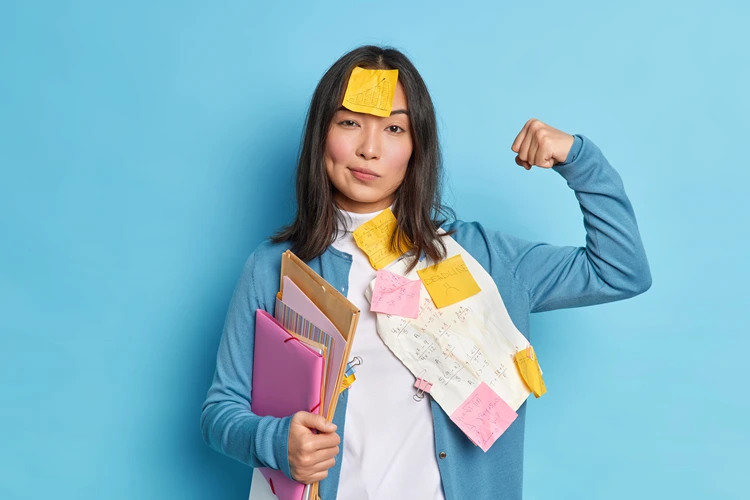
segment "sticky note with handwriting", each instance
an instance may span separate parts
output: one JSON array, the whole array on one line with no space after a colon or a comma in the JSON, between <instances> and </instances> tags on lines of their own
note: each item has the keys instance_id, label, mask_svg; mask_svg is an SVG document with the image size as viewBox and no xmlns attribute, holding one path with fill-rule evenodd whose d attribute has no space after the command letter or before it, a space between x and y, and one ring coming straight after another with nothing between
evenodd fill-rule
<instances>
[{"instance_id":1,"label":"sticky note with handwriting","mask_svg":"<svg viewBox=\"0 0 750 500\"><path fill-rule=\"evenodd\" d=\"M435 304L439 308L451 305L479 293L481 290L462 258L460 254L444 260L432 266L417 271L419 276Z\"/></svg>"},{"instance_id":2,"label":"sticky note with handwriting","mask_svg":"<svg viewBox=\"0 0 750 500\"><path fill-rule=\"evenodd\" d=\"M392 211L388 207L377 216L359 227L353 233L353 237L358 247L364 251L367 255L373 268L378 270L383 268L395 260L409 249L404 247L401 252L394 252L391 247L391 242L392 236L397 226L397 221Z\"/></svg>"},{"instance_id":3,"label":"sticky note with handwriting","mask_svg":"<svg viewBox=\"0 0 750 500\"><path fill-rule=\"evenodd\" d=\"M411 280L386 270L378 270L373 290L370 311L416 319L419 315L421 280Z\"/></svg>"},{"instance_id":4,"label":"sticky note with handwriting","mask_svg":"<svg viewBox=\"0 0 750 500\"><path fill-rule=\"evenodd\" d=\"M451 418L472 441L486 453L491 446L507 429L516 418L517 414L500 396L496 394L490 386L483 381L463 403L451 414Z\"/></svg>"},{"instance_id":5,"label":"sticky note with handwriting","mask_svg":"<svg viewBox=\"0 0 750 500\"><path fill-rule=\"evenodd\" d=\"M351 74L343 100L342 105L353 112L366 113L382 117L390 116L398 78L398 70L372 70L355 67Z\"/></svg>"},{"instance_id":6,"label":"sticky note with handwriting","mask_svg":"<svg viewBox=\"0 0 750 500\"><path fill-rule=\"evenodd\" d=\"M537 398L546 393L546 388L538 361L537 357L532 346L530 346L517 352L514 357L515 363L523 380Z\"/></svg>"}]
</instances>

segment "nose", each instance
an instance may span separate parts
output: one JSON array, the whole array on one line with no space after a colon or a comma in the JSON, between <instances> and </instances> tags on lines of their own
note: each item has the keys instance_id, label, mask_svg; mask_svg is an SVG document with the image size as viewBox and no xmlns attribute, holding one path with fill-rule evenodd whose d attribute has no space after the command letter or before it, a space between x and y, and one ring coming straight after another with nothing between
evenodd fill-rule
<instances>
[{"instance_id":1,"label":"nose","mask_svg":"<svg viewBox=\"0 0 750 500\"><path fill-rule=\"evenodd\" d=\"M366 160L374 160L379 158L380 154L380 137L375 127L368 127L361 132L361 139L356 152L357 155Z\"/></svg>"}]
</instances>

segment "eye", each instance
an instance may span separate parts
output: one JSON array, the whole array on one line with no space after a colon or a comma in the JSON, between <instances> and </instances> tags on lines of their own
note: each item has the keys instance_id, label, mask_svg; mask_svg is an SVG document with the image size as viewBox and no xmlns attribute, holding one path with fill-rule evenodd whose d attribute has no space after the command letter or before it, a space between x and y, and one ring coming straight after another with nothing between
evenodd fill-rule
<instances>
[{"instance_id":1,"label":"eye","mask_svg":"<svg viewBox=\"0 0 750 500\"><path fill-rule=\"evenodd\" d=\"M358 125L356 122L350 119L346 119L339 122L339 125L341 125L345 127L353 127Z\"/></svg>"},{"instance_id":2,"label":"eye","mask_svg":"<svg viewBox=\"0 0 750 500\"><path fill-rule=\"evenodd\" d=\"M397 134L404 132L406 131L401 127L397 125L392 125L388 127L387 130L392 133Z\"/></svg>"}]
</instances>

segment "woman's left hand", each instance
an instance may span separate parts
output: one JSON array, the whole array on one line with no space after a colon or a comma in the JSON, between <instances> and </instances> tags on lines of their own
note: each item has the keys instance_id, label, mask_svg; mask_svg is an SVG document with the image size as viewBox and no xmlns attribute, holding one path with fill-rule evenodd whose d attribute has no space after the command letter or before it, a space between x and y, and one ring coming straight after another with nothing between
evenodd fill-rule
<instances>
[{"instance_id":1,"label":"woman's left hand","mask_svg":"<svg viewBox=\"0 0 750 500\"><path fill-rule=\"evenodd\" d=\"M550 168L557 164L565 161L574 142L573 136L550 126L537 119L529 119L516 138L511 148L517 155L515 159L516 163L528 170L534 165L544 168Z\"/></svg>"}]
</instances>

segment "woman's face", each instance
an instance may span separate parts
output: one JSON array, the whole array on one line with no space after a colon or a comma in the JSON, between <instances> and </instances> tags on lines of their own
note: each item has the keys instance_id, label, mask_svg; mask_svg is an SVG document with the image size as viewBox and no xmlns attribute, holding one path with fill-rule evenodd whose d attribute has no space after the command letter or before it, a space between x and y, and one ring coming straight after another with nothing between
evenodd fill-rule
<instances>
[{"instance_id":1,"label":"woman's face","mask_svg":"<svg viewBox=\"0 0 750 500\"><path fill-rule=\"evenodd\" d=\"M360 113L341 108L334 114L328 133L325 151L326 172L334 187L334 199L342 210L359 213L369 213L387 208L393 203L396 190L404 179L413 148L406 97L400 81L396 88L391 115L383 117Z\"/></svg>"}]
</instances>

